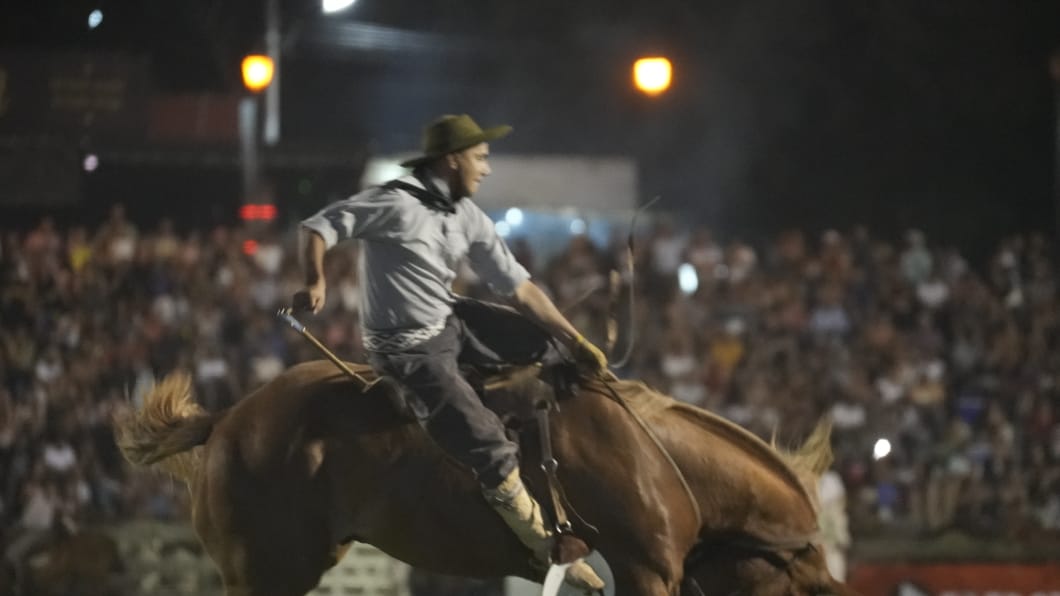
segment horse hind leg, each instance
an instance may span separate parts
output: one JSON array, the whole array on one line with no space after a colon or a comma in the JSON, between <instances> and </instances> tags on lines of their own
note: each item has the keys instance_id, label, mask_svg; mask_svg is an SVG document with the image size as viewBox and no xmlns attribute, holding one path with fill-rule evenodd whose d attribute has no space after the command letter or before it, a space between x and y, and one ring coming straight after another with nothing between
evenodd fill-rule
<instances>
[{"instance_id":1,"label":"horse hind leg","mask_svg":"<svg viewBox=\"0 0 1060 596\"><path fill-rule=\"evenodd\" d=\"M221 572L226 596L304 596L316 587L326 566L323 562L305 557L292 550L287 561L280 562L249 561L250 565L237 569L227 568Z\"/></svg>"},{"instance_id":2,"label":"horse hind leg","mask_svg":"<svg viewBox=\"0 0 1060 596\"><path fill-rule=\"evenodd\" d=\"M225 544L223 550L214 548L211 555L220 568L226 596L303 596L315 588L324 572L335 564L337 552L334 546L327 546L324 540L314 540L304 532L281 531L294 529L289 526L280 529L274 521L249 541L244 537L234 537Z\"/></svg>"},{"instance_id":3,"label":"horse hind leg","mask_svg":"<svg viewBox=\"0 0 1060 596\"><path fill-rule=\"evenodd\" d=\"M307 512L288 512L284 515L267 515L263 500L248 506L237 521L231 517L202 516L195 519L196 528L210 557L220 570L226 596L303 596L315 588L324 572L335 564L338 553L317 519ZM281 511L279 507L268 511ZM211 526L209 522L220 522Z\"/></svg>"},{"instance_id":4,"label":"horse hind leg","mask_svg":"<svg viewBox=\"0 0 1060 596\"><path fill-rule=\"evenodd\" d=\"M207 552L220 571L226 596L303 596L315 588L324 572L335 563L335 544L328 527L326 500L313 484L300 479L288 480L288 470L278 467L284 479L273 479L265 490L258 489L259 479L247 471L237 456L240 452L228 442L210 443L204 465L210 471L194 490L193 525Z\"/></svg>"}]
</instances>

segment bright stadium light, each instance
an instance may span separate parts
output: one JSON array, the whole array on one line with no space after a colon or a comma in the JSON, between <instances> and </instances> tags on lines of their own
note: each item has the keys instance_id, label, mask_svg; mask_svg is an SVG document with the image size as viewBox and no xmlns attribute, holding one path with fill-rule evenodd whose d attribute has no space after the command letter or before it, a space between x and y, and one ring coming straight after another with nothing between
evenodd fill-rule
<instances>
[{"instance_id":1,"label":"bright stadium light","mask_svg":"<svg viewBox=\"0 0 1060 596\"><path fill-rule=\"evenodd\" d=\"M241 68L244 84L247 89L253 93L257 93L267 88L272 81L275 70L274 61L268 56L255 54L246 56L242 62Z\"/></svg>"},{"instance_id":2,"label":"bright stadium light","mask_svg":"<svg viewBox=\"0 0 1060 596\"><path fill-rule=\"evenodd\" d=\"M355 0L322 0L322 9L324 13L329 14L342 11L348 8L354 4Z\"/></svg>"},{"instance_id":3,"label":"bright stadium light","mask_svg":"<svg viewBox=\"0 0 1060 596\"><path fill-rule=\"evenodd\" d=\"M576 218L570 222L569 226L569 230L572 235L579 235L585 233L587 227L586 222L580 218Z\"/></svg>"},{"instance_id":4,"label":"bright stadium light","mask_svg":"<svg viewBox=\"0 0 1060 596\"><path fill-rule=\"evenodd\" d=\"M645 94L653 96L661 94L669 88L672 80L672 66L669 60L663 57L645 57L635 61L633 68L633 78L636 88Z\"/></svg>"},{"instance_id":5,"label":"bright stadium light","mask_svg":"<svg viewBox=\"0 0 1060 596\"><path fill-rule=\"evenodd\" d=\"M515 207L508 209L505 215L505 221L512 227L518 227L523 221L524 215L521 209Z\"/></svg>"},{"instance_id":6,"label":"bright stadium light","mask_svg":"<svg viewBox=\"0 0 1060 596\"><path fill-rule=\"evenodd\" d=\"M875 442L873 450L873 456L875 460L880 460L890 454L891 450L891 445L890 441L884 438L880 438Z\"/></svg>"},{"instance_id":7,"label":"bright stadium light","mask_svg":"<svg viewBox=\"0 0 1060 596\"><path fill-rule=\"evenodd\" d=\"M103 14L100 9L96 9L91 11L88 17L88 25L89 29L94 29L100 25L103 19Z\"/></svg>"}]
</instances>

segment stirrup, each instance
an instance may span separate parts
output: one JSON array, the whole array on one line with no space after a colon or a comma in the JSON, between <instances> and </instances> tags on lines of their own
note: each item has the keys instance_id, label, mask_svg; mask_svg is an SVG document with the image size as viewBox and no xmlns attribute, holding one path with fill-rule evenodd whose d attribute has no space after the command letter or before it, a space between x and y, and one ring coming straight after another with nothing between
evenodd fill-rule
<instances>
[{"instance_id":1,"label":"stirrup","mask_svg":"<svg viewBox=\"0 0 1060 596\"><path fill-rule=\"evenodd\" d=\"M569 563L563 564L553 564L548 567L541 582L543 586L542 596L555 596L558 592L560 586L564 584L588 594L603 594L606 583L589 563L583 559L578 559ZM584 574L591 574L591 578L585 578ZM596 580L601 584L599 586L595 585Z\"/></svg>"}]
</instances>

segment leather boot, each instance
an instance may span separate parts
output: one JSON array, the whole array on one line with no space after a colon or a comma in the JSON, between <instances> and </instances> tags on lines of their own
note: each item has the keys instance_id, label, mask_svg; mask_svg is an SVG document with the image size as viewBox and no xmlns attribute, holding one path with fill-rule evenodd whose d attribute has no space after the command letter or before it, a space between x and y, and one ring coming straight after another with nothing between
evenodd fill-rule
<instances>
[{"instance_id":1,"label":"leather boot","mask_svg":"<svg viewBox=\"0 0 1060 596\"><path fill-rule=\"evenodd\" d=\"M551 532L546 528L542 513L541 507L525 488L521 480L518 467L506 477L498 487L490 489L484 488L483 493L487 501L513 531L517 537L532 553L536 562L546 567L550 564ZM565 582L577 589L587 592L601 592L605 583L584 560L578 560L567 569Z\"/></svg>"}]
</instances>

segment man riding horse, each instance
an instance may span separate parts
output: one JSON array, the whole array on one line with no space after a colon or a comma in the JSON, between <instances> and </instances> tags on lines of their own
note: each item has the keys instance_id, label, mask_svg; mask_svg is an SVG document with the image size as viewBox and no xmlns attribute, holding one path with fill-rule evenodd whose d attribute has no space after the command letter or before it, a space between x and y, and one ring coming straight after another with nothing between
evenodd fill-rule
<instances>
[{"instance_id":1,"label":"man riding horse","mask_svg":"<svg viewBox=\"0 0 1060 596\"><path fill-rule=\"evenodd\" d=\"M343 240L362 239L360 296L364 346L375 371L399 381L406 390L408 404L428 434L444 451L474 471L485 497L541 565L548 565L552 534L543 520L542 509L521 481L516 444L507 438L501 420L484 404L457 366L465 361L501 363L500 346L487 345L461 317L452 288L458 266L466 256L474 272L495 291L564 345L577 362L593 373L607 369L606 356L576 330L515 259L486 214L470 200L490 172L488 142L509 134L510 125L481 129L468 115L444 115L425 128L422 155L401 164L412 169L411 174L332 204L302 222L305 287L294 296L294 308L318 313L325 304L324 253ZM567 570L567 582L586 591L599 591L605 584L587 563L579 560Z\"/></svg>"}]
</instances>

